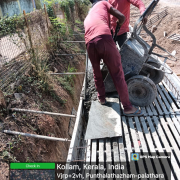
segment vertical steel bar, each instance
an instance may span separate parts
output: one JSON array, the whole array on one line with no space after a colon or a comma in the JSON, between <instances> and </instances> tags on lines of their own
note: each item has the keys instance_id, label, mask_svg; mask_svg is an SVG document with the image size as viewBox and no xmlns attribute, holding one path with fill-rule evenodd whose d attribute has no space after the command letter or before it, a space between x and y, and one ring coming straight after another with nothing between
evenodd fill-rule
<instances>
[{"instance_id":1,"label":"vertical steel bar","mask_svg":"<svg viewBox=\"0 0 180 180\"><path fill-rule=\"evenodd\" d=\"M19 5L20 15L22 12L19 0L17 0L18 5L18 7Z\"/></svg>"},{"instance_id":2,"label":"vertical steel bar","mask_svg":"<svg viewBox=\"0 0 180 180\"><path fill-rule=\"evenodd\" d=\"M46 8L46 5L44 3L44 7L46 18L47 27L48 31L48 36L49 34L49 27L48 20L48 16Z\"/></svg>"},{"instance_id":3,"label":"vertical steel bar","mask_svg":"<svg viewBox=\"0 0 180 180\"><path fill-rule=\"evenodd\" d=\"M36 9L36 5L35 0L33 0L34 8L35 9Z\"/></svg>"},{"instance_id":4,"label":"vertical steel bar","mask_svg":"<svg viewBox=\"0 0 180 180\"><path fill-rule=\"evenodd\" d=\"M23 12L26 24L27 27L29 40L32 52L33 54L33 58L35 55L34 48L33 47L31 34L29 26L28 21L25 10L23 10Z\"/></svg>"},{"instance_id":5,"label":"vertical steel bar","mask_svg":"<svg viewBox=\"0 0 180 180\"><path fill-rule=\"evenodd\" d=\"M88 70L88 54L86 50L86 66L85 79L85 83L84 96L84 101L86 98L86 94L87 84Z\"/></svg>"},{"instance_id":6,"label":"vertical steel bar","mask_svg":"<svg viewBox=\"0 0 180 180\"><path fill-rule=\"evenodd\" d=\"M0 17L3 17L3 13L1 7L0 8Z\"/></svg>"}]
</instances>

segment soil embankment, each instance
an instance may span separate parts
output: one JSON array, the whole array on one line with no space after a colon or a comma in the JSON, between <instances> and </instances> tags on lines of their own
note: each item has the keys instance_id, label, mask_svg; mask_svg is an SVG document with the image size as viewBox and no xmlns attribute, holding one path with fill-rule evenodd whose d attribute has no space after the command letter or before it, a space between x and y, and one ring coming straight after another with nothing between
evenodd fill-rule
<instances>
[{"instance_id":1,"label":"soil embankment","mask_svg":"<svg viewBox=\"0 0 180 180\"><path fill-rule=\"evenodd\" d=\"M23 64L28 59L25 59L26 54L18 57L9 63L3 66L1 70L2 74L2 78L4 74L6 75L11 74L12 78L8 76L7 78L12 80L8 83L4 93L6 99L8 108L14 108L53 112L57 113L68 114L76 113L78 106L84 78L84 75L48 75L49 73L56 72L85 72L85 55L71 56L61 56L57 54L68 54L85 53L85 47L84 43L60 43L59 41L58 48L53 51L50 45L47 43L45 48L37 44L41 49L37 52L40 56L38 62L42 63L41 69L38 69L38 73L31 68L29 68L23 73L19 74L17 79L12 76L12 67L18 69L19 64ZM9 113L5 112L0 114L0 153L1 157L0 162L0 175L1 179L8 179L9 175L9 167L8 162L65 162L66 160L70 142L66 142L43 140L17 135L9 135L1 132L4 130L8 130L52 137L67 138L70 140L72 135L75 119L76 118L71 118L59 116L53 116L41 114L37 114L22 112L13 112L9 111ZM75 27L74 37L72 34L67 34L67 40L76 41L84 41L84 36L78 32L82 29L82 23L78 22ZM35 36L35 32L33 32L34 38L36 40L41 44L43 39ZM44 32L38 31L37 33L42 37ZM47 50L51 49L49 56L47 56ZM36 23L44 24L39 19ZM37 29L41 26L37 25ZM29 67L32 65L29 62ZM44 71L47 76L45 76Z\"/></svg>"},{"instance_id":2,"label":"soil embankment","mask_svg":"<svg viewBox=\"0 0 180 180\"><path fill-rule=\"evenodd\" d=\"M165 10L167 10L168 13L169 14L155 23L154 24L156 30L154 32L157 42L157 44L164 48L171 53L175 50L176 52L175 56L178 60L176 62L168 60L167 63L178 77L180 77L180 41L174 40L168 38L170 35L175 34L180 36L180 10L179 12L180 5L180 1L178 0L160 0L158 4L155 8L152 14L149 18L149 19L155 16ZM139 18L140 14L138 9L131 5L131 25L133 26L136 20ZM151 39L149 36L143 35L143 39L147 41L150 45L151 43ZM166 55L166 53L156 48L155 47L154 52L164 55ZM150 0L142 0L144 3L146 7L153 1ZM166 36L163 36L165 32ZM160 59L163 60L165 59Z\"/></svg>"}]
</instances>

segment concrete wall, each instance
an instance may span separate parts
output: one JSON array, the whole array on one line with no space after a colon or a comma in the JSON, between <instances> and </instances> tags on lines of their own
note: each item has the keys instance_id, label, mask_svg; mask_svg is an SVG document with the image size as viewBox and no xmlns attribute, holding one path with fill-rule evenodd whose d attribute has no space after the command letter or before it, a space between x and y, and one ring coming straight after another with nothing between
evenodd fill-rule
<instances>
[{"instance_id":1,"label":"concrete wall","mask_svg":"<svg viewBox=\"0 0 180 180\"><path fill-rule=\"evenodd\" d=\"M1 6L0 7L0 17L3 17Z\"/></svg>"},{"instance_id":2,"label":"concrete wall","mask_svg":"<svg viewBox=\"0 0 180 180\"><path fill-rule=\"evenodd\" d=\"M15 0L9 1L1 0L0 3L1 8L3 16L6 16L8 13L8 16L12 16L16 14L18 15L22 13L24 9L27 12L25 13L29 13L33 11L33 7L32 0L21 0L13 1Z\"/></svg>"}]
</instances>

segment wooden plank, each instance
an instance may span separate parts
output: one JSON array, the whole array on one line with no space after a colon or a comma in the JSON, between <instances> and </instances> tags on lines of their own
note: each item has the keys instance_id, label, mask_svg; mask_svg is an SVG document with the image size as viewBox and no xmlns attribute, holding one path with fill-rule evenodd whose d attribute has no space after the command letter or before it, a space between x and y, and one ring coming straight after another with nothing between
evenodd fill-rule
<instances>
[{"instance_id":1,"label":"wooden plank","mask_svg":"<svg viewBox=\"0 0 180 180\"><path fill-rule=\"evenodd\" d=\"M156 99L154 101L156 107L159 114L159 115L163 115L163 113Z\"/></svg>"},{"instance_id":2,"label":"wooden plank","mask_svg":"<svg viewBox=\"0 0 180 180\"><path fill-rule=\"evenodd\" d=\"M147 120L149 124L151 133L157 148L159 152L160 153L161 153L165 156L166 156L163 150L161 143L154 127L152 121L150 117L147 117ZM168 163L167 159L163 159L163 157L161 160L164 166L164 168L166 171L167 173L169 169L170 171L171 169ZM170 174L166 174L169 175L168 178L168 179L172 179L171 178L172 175L173 177L173 173L171 176L171 172Z\"/></svg>"},{"instance_id":3,"label":"wooden plank","mask_svg":"<svg viewBox=\"0 0 180 180\"><path fill-rule=\"evenodd\" d=\"M180 115L175 115L177 116L171 116L171 117L176 128L180 135L180 122L178 122L177 117L179 117L180 119Z\"/></svg>"},{"instance_id":4,"label":"wooden plank","mask_svg":"<svg viewBox=\"0 0 180 180\"><path fill-rule=\"evenodd\" d=\"M135 117L136 128L137 128L140 140L143 151L144 152L148 152L147 146L143 135L143 131L142 131L138 117Z\"/></svg>"},{"instance_id":5,"label":"wooden plank","mask_svg":"<svg viewBox=\"0 0 180 180\"><path fill-rule=\"evenodd\" d=\"M174 111L178 111L178 109L175 104L174 102L168 93L165 89L163 85L161 84L163 83L160 83L160 87L165 95L168 101L172 107Z\"/></svg>"},{"instance_id":6,"label":"wooden plank","mask_svg":"<svg viewBox=\"0 0 180 180\"><path fill-rule=\"evenodd\" d=\"M156 153L156 150L155 150L153 142L149 131L148 130L145 120L143 117L140 117L143 128L145 135L148 146L150 150L150 154L152 151L152 153ZM161 174L163 174L163 172L160 164L158 160L157 161L155 160L154 159L155 163L154 164L156 169L158 169L158 173Z\"/></svg>"},{"instance_id":7,"label":"wooden plank","mask_svg":"<svg viewBox=\"0 0 180 180\"><path fill-rule=\"evenodd\" d=\"M153 115L157 116L158 114L154 106L153 107L153 102L152 104L151 102L150 107L153 112Z\"/></svg>"},{"instance_id":8,"label":"wooden plank","mask_svg":"<svg viewBox=\"0 0 180 180\"><path fill-rule=\"evenodd\" d=\"M99 139L99 162L104 162L104 139Z\"/></svg>"},{"instance_id":9,"label":"wooden plank","mask_svg":"<svg viewBox=\"0 0 180 180\"><path fill-rule=\"evenodd\" d=\"M167 90L171 97L175 100L176 104L178 107L179 108L180 108L180 104L177 100L179 99L179 91L178 92L176 91L174 86L176 85L174 83L173 86L170 82L170 80L165 76L163 81L162 81L164 86L165 86ZM173 79L171 79L172 82L174 78L175 80L175 76ZM180 83L178 82L177 81L178 84L177 85ZM177 88L179 89L179 87Z\"/></svg>"},{"instance_id":10,"label":"wooden plank","mask_svg":"<svg viewBox=\"0 0 180 180\"><path fill-rule=\"evenodd\" d=\"M162 83L163 85L167 90L170 95L174 100L175 102L177 99L173 93L171 89L170 91L170 89L166 82L163 80Z\"/></svg>"},{"instance_id":11,"label":"wooden plank","mask_svg":"<svg viewBox=\"0 0 180 180\"><path fill-rule=\"evenodd\" d=\"M151 111L150 106L146 106L147 111L149 116L153 116L153 112Z\"/></svg>"},{"instance_id":12,"label":"wooden plank","mask_svg":"<svg viewBox=\"0 0 180 180\"><path fill-rule=\"evenodd\" d=\"M99 164L102 164L104 167L104 160L105 162L104 157L104 139L99 139ZM104 170L99 170L100 175L101 174L104 174ZM104 180L104 178L99 178L100 180Z\"/></svg>"},{"instance_id":13,"label":"wooden plank","mask_svg":"<svg viewBox=\"0 0 180 180\"><path fill-rule=\"evenodd\" d=\"M96 165L97 163L97 140L92 140L92 145L91 160L91 165ZM91 172L91 174L96 174L96 169L92 169ZM95 180L96 179L94 175L92 178L89 179Z\"/></svg>"},{"instance_id":14,"label":"wooden plank","mask_svg":"<svg viewBox=\"0 0 180 180\"><path fill-rule=\"evenodd\" d=\"M118 147L117 138L113 138L112 141L113 151L113 155L114 165L116 165L120 164L119 152ZM121 174L121 170L119 169L115 169L115 173L117 174Z\"/></svg>"},{"instance_id":15,"label":"wooden plank","mask_svg":"<svg viewBox=\"0 0 180 180\"><path fill-rule=\"evenodd\" d=\"M128 129L126 119L123 115L122 118L122 122L124 131L125 141L127 149L128 161L130 162L131 160L130 154L132 153L132 150L130 138ZM135 161L133 165L133 163L130 163L130 168L131 173L133 174L137 174L137 172L135 166Z\"/></svg>"},{"instance_id":16,"label":"wooden plank","mask_svg":"<svg viewBox=\"0 0 180 180\"><path fill-rule=\"evenodd\" d=\"M145 108L146 107L140 107L141 110L145 117L147 114L148 114Z\"/></svg>"},{"instance_id":17,"label":"wooden plank","mask_svg":"<svg viewBox=\"0 0 180 180\"><path fill-rule=\"evenodd\" d=\"M129 125L130 129L131 136L132 138L135 151L136 152L138 152L139 154L140 150L137 137L135 129L133 123L132 118L128 118ZM141 174L145 174L146 172L145 167L144 169L143 161L139 160L141 161L137 161L139 168L139 173Z\"/></svg>"},{"instance_id":18,"label":"wooden plank","mask_svg":"<svg viewBox=\"0 0 180 180\"><path fill-rule=\"evenodd\" d=\"M177 177L180 177L180 170L179 165L178 165L173 153L171 148L170 147L165 135L160 123L157 117L153 117L154 121L156 125L156 129L159 135L160 136L165 148L167 152L171 152L171 164ZM160 120L164 119L162 118L164 117L160 116Z\"/></svg>"},{"instance_id":19,"label":"wooden plank","mask_svg":"<svg viewBox=\"0 0 180 180\"><path fill-rule=\"evenodd\" d=\"M169 83L169 87L173 92L175 96L176 94L178 99L179 94L180 84L180 80L175 73L171 74L165 74L166 77L164 78L167 78ZM171 68L166 64L164 65L168 68ZM171 85L172 89L170 87Z\"/></svg>"},{"instance_id":20,"label":"wooden plank","mask_svg":"<svg viewBox=\"0 0 180 180\"><path fill-rule=\"evenodd\" d=\"M180 115L176 115L178 121L180 124Z\"/></svg>"},{"instance_id":21,"label":"wooden plank","mask_svg":"<svg viewBox=\"0 0 180 180\"><path fill-rule=\"evenodd\" d=\"M174 135L174 137L176 140L180 148L180 136L172 121L174 121L175 117L176 116L171 115L170 118L168 115L166 119L168 122L168 123L173 135Z\"/></svg>"},{"instance_id":22,"label":"wooden plank","mask_svg":"<svg viewBox=\"0 0 180 180\"><path fill-rule=\"evenodd\" d=\"M156 98L157 99L157 103L158 101L160 105L163 110L164 114L169 115L169 113L166 108L160 97L159 93Z\"/></svg>"},{"instance_id":23,"label":"wooden plank","mask_svg":"<svg viewBox=\"0 0 180 180\"><path fill-rule=\"evenodd\" d=\"M121 171L121 173L130 174L129 169L129 165L127 161L129 160L126 160L126 156L124 148L123 137L119 137L118 139L119 151L119 155L121 164L124 164L125 168L125 169ZM123 180L128 180L128 178L124 178Z\"/></svg>"},{"instance_id":24,"label":"wooden plank","mask_svg":"<svg viewBox=\"0 0 180 180\"><path fill-rule=\"evenodd\" d=\"M109 165L112 165L112 160L111 147L111 143L110 138L106 138L106 164L107 174L112 174L112 169L107 167L109 167ZM111 180L113 180L113 178L108 178Z\"/></svg>"},{"instance_id":25,"label":"wooden plank","mask_svg":"<svg viewBox=\"0 0 180 180\"><path fill-rule=\"evenodd\" d=\"M122 121L124 130L125 141L127 150L130 154L132 152L131 143L128 130L127 126L126 119L123 115L122 117ZM130 157L128 153L128 161L130 161Z\"/></svg>"},{"instance_id":26,"label":"wooden plank","mask_svg":"<svg viewBox=\"0 0 180 180\"><path fill-rule=\"evenodd\" d=\"M169 112L173 113L174 112L169 103L165 97L160 87L158 85L157 87L159 94L160 92L161 97L163 100Z\"/></svg>"},{"instance_id":27,"label":"wooden plank","mask_svg":"<svg viewBox=\"0 0 180 180\"><path fill-rule=\"evenodd\" d=\"M121 137L118 138L119 147L120 161L121 162L126 162L126 156L124 148L123 138Z\"/></svg>"},{"instance_id":28,"label":"wooden plank","mask_svg":"<svg viewBox=\"0 0 180 180\"><path fill-rule=\"evenodd\" d=\"M113 151L113 156L114 162L120 162L119 156L118 147L117 139L115 138L112 139Z\"/></svg>"},{"instance_id":29,"label":"wooden plank","mask_svg":"<svg viewBox=\"0 0 180 180\"><path fill-rule=\"evenodd\" d=\"M96 160L97 154L97 140L92 140L92 145L91 158L91 163L94 162L96 163L97 161L96 162L97 158Z\"/></svg>"},{"instance_id":30,"label":"wooden plank","mask_svg":"<svg viewBox=\"0 0 180 180\"><path fill-rule=\"evenodd\" d=\"M163 129L164 129L167 136L173 148L179 162L180 164L180 151L171 133L164 119L165 118L161 118L161 122ZM170 117L168 116L166 116L166 119Z\"/></svg>"},{"instance_id":31,"label":"wooden plank","mask_svg":"<svg viewBox=\"0 0 180 180\"><path fill-rule=\"evenodd\" d=\"M86 158L85 161L86 159L85 163L89 165L90 165L91 153L91 140L87 140L87 147ZM84 170L84 171L83 175L84 173L84 178L85 180L89 180L89 177L86 177L86 173L87 175L90 171L88 169Z\"/></svg>"},{"instance_id":32,"label":"wooden plank","mask_svg":"<svg viewBox=\"0 0 180 180\"><path fill-rule=\"evenodd\" d=\"M140 123L138 117L135 117L135 120L136 126L139 136L142 148L142 152L143 151L141 154L143 155L143 153L148 153L149 155L148 150L143 134L143 131L142 131ZM148 169L148 173L155 171L153 169L153 164L152 166L151 162L149 158L145 158L146 165Z\"/></svg>"}]
</instances>

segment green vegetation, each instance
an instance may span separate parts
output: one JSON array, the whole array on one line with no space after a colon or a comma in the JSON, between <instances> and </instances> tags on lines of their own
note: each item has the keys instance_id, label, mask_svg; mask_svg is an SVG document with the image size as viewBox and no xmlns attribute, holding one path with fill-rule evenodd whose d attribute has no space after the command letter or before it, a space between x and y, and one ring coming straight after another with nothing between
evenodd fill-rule
<instances>
[{"instance_id":1,"label":"green vegetation","mask_svg":"<svg viewBox=\"0 0 180 180\"><path fill-rule=\"evenodd\" d=\"M72 96L73 96L74 92L74 78L77 76L73 75L64 75L66 76L57 78L60 83L67 92ZM73 67L70 67L70 66L69 64L67 72L74 72L78 71Z\"/></svg>"},{"instance_id":2,"label":"green vegetation","mask_svg":"<svg viewBox=\"0 0 180 180\"><path fill-rule=\"evenodd\" d=\"M60 4L61 9L65 12L66 19L68 20L68 21L72 19L71 16L72 15L73 17L74 8L75 4L74 0L63 0Z\"/></svg>"},{"instance_id":3,"label":"green vegetation","mask_svg":"<svg viewBox=\"0 0 180 180\"><path fill-rule=\"evenodd\" d=\"M36 9L41 9L42 8L41 5L41 1L39 0L35 0Z\"/></svg>"},{"instance_id":4,"label":"green vegetation","mask_svg":"<svg viewBox=\"0 0 180 180\"><path fill-rule=\"evenodd\" d=\"M18 33L21 32L17 29L22 29L23 31L24 27L24 22L25 24L24 18L23 18L20 16L15 15L11 17L6 16L1 19L0 20L0 38L1 36L10 35L14 33Z\"/></svg>"}]
</instances>

